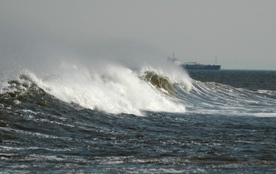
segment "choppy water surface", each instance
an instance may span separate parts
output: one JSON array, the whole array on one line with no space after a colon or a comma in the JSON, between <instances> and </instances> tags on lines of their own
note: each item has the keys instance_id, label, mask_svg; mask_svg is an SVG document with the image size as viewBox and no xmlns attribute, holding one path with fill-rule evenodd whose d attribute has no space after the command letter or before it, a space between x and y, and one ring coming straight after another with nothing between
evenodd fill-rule
<instances>
[{"instance_id":1,"label":"choppy water surface","mask_svg":"<svg viewBox=\"0 0 276 174\"><path fill-rule=\"evenodd\" d=\"M52 80L40 78L27 74L3 83L0 98L0 162L1 172L12 173L100 173L214 173L276 173L276 166L276 98L275 83L276 72L252 71L244 71L190 72L191 84L155 71L154 76L140 75L129 70L119 69L124 72L125 77L121 78L121 74L106 73L97 77L97 81L90 76L92 82L79 81L72 83L64 77ZM112 89L117 92L121 95L113 94ZM106 90L105 94L94 96ZM81 89L75 84L82 83ZM108 90L102 86L113 87ZM96 94L89 90L98 90ZM137 85L132 86L129 80Z\"/></svg>"}]
</instances>

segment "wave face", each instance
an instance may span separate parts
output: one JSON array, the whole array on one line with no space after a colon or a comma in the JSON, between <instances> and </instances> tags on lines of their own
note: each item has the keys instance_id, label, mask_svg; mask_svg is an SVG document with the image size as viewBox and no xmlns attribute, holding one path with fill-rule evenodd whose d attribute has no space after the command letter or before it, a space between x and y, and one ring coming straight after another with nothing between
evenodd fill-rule
<instances>
[{"instance_id":1,"label":"wave face","mask_svg":"<svg viewBox=\"0 0 276 174\"><path fill-rule=\"evenodd\" d=\"M276 113L274 108L275 104L275 91L265 91L261 90L257 91L252 91L247 89L241 88L234 88L228 85L211 82L205 82L195 81L193 84L194 90L188 93L182 92L180 89L178 94L185 104L190 113L202 113L219 115L234 116L261 116L268 117L270 116L275 117Z\"/></svg>"},{"instance_id":2,"label":"wave face","mask_svg":"<svg viewBox=\"0 0 276 174\"><path fill-rule=\"evenodd\" d=\"M135 70L122 66L114 65L102 66L98 68L86 68L74 65L63 64L58 70L43 75L28 71L24 71L15 78L1 79L0 108L0 150L1 166L5 166L3 172L11 173L22 172L43 172L50 173L54 171L65 173L121 173L126 171L130 173L202 173L215 172L248 173L255 171L262 173L275 171L276 159L275 155L276 109L275 72L247 72L256 79L264 80L265 85L254 82L253 86L246 87L245 83L250 79L242 76L245 72L236 71L200 72L190 72L191 78L181 69L169 70L155 68L148 66Z\"/></svg>"}]
</instances>

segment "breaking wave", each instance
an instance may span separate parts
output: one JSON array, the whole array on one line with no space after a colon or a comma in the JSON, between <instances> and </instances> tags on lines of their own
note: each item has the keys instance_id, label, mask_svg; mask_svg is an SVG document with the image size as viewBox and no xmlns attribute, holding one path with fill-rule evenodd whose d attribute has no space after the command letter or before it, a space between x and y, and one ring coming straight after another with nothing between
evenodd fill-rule
<instances>
[{"instance_id":1,"label":"breaking wave","mask_svg":"<svg viewBox=\"0 0 276 174\"><path fill-rule=\"evenodd\" d=\"M33 102L42 105L46 105L50 103L47 99L56 99L72 105L78 108L87 108L93 110L114 114L127 113L125 114L144 115L145 111L162 112L170 112L183 113L187 111L190 113L199 114L203 113L208 114L233 115L267 117L274 117L276 112L275 109L275 91L271 90L257 90L255 91L243 88L237 88L224 84L212 82L204 82L193 80L182 70L177 69L173 70L158 69L148 66L144 67L139 70L133 70L126 67L115 65L102 66L101 68L89 69L74 65L63 64L56 72L47 74L41 77L34 73L29 71L25 71L15 79L9 80L1 84L1 98L9 96L14 99L14 103L21 103L21 98L25 96L38 96L32 98Z\"/></svg>"},{"instance_id":2,"label":"breaking wave","mask_svg":"<svg viewBox=\"0 0 276 174\"><path fill-rule=\"evenodd\" d=\"M165 95L174 93L174 80L168 76L158 75L158 71L135 71L125 67L112 65L104 67L97 71L80 68L74 65L64 65L59 71L59 73L48 74L43 77L39 77L35 74L29 71L26 71L20 75L17 79L8 81L2 88L2 95L8 95L19 101L21 96L28 94L31 95L30 91L40 91L41 95L50 95L62 101L75 104L82 107L114 114L125 113L129 114L142 115L144 111L177 112L185 112L185 105L178 99L172 96ZM187 87L191 85L187 79L188 83L178 82Z\"/></svg>"}]
</instances>

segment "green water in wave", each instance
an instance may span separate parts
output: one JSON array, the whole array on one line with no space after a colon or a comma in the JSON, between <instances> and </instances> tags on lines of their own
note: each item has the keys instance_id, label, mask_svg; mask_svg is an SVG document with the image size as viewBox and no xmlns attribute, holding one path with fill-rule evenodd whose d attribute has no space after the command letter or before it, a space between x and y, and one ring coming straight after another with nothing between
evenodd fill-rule
<instances>
[{"instance_id":1,"label":"green water in wave","mask_svg":"<svg viewBox=\"0 0 276 174\"><path fill-rule=\"evenodd\" d=\"M160 89L171 95L175 95L174 94L173 86L171 82L167 77L161 76L152 71L146 71L144 76L143 77L144 79L148 81L154 86L159 89Z\"/></svg>"}]
</instances>

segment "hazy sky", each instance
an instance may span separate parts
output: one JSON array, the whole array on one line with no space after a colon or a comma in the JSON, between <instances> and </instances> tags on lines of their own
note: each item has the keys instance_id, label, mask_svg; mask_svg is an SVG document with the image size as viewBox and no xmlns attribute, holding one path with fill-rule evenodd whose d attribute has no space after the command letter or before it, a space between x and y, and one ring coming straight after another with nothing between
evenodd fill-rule
<instances>
[{"instance_id":1,"label":"hazy sky","mask_svg":"<svg viewBox=\"0 0 276 174\"><path fill-rule=\"evenodd\" d=\"M23 30L41 37L51 37L57 40L64 40L68 43L72 42L76 45L85 45L85 43L91 43L101 45L108 45L107 52L120 44L123 55L124 44L128 50L130 44L139 51L152 50L160 53L160 59L165 59L173 53L183 62L197 61L197 62L213 64L216 56L223 69L263 69L276 70L276 0L73 0L0 0L0 29L5 29L5 32L0 31L0 36L8 33L16 38L12 32L18 32ZM4 46L6 41L0 38L0 45Z\"/></svg>"}]
</instances>

